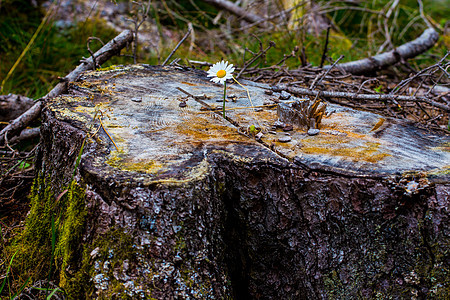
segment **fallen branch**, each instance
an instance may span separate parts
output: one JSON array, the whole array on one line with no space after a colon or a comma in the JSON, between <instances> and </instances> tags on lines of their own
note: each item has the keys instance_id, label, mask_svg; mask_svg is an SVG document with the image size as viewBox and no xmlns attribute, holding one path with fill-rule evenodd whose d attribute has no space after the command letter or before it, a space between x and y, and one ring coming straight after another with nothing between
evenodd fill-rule
<instances>
[{"instance_id":1,"label":"fallen branch","mask_svg":"<svg viewBox=\"0 0 450 300\"><path fill-rule=\"evenodd\" d=\"M6 95L0 95L0 121L4 122L12 120L19 116L32 106L34 105L34 100L25 96L12 94Z\"/></svg>"},{"instance_id":2,"label":"fallen branch","mask_svg":"<svg viewBox=\"0 0 450 300\"><path fill-rule=\"evenodd\" d=\"M0 143L4 143L6 133L11 137L20 131L38 117L46 101L59 95L66 91L68 82L75 81L83 72L94 68L94 60L92 56L91 58L84 59L80 65L66 76L45 96L37 101L32 107L0 131ZM133 40L133 35L131 31L125 30L109 42L94 54L95 60L98 65L100 65L116 54L120 53L120 50Z\"/></svg>"},{"instance_id":3,"label":"fallen branch","mask_svg":"<svg viewBox=\"0 0 450 300\"><path fill-rule=\"evenodd\" d=\"M226 0L204 0L204 2L211 4L222 9L224 9L251 23L258 23L258 26L262 27L266 27L263 22L264 22L264 18L261 17L257 15L253 14L242 8L238 6L234 3Z\"/></svg>"},{"instance_id":4,"label":"fallen branch","mask_svg":"<svg viewBox=\"0 0 450 300\"><path fill-rule=\"evenodd\" d=\"M292 94L297 95L302 95L317 96L327 98L343 98L353 100L361 100L384 101L401 101L422 102L426 103L430 105L444 110L450 113L450 107L444 104L433 101L425 97L411 96L396 95L382 94L362 94L346 92L341 92L321 91L313 90L305 88L294 87L283 85L271 87L274 92L286 91Z\"/></svg>"},{"instance_id":5,"label":"fallen branch","mask_svg":"<svg viewBox=\"0 0 450 300\"><path fill-rule=\"evenodd\" d=\"M416 56L428 50L437 42L439 35L433 28L428 28L416 39L407 43L406 43L391 51L382 53L378 55L360 60L339 64L335 67L341 68L347 72L354 74L361 74L368 73L385 68L399 62ZM330 69L331 65L326 65L323 69Z\"/></svg>"},{"instance_id":6,"label":"fallen branch","mask_svg":"<svg viewBox=\"0 0 450 300\"><path fill-rule=\"evenodd\" d=\"M40 133L40 128L38 127L34 128L24 129L20 132L20 135L18 135L12 138L9 142L10 144L14 144L22 141L27 140L33 139L39 137Z\"/></svg>"}]
</instances>

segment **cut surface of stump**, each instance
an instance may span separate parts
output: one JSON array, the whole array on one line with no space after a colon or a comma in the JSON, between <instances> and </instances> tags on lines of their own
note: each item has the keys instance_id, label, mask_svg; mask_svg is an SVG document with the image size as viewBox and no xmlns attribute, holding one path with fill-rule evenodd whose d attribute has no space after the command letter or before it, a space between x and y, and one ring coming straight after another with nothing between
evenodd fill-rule
<instances>
[{"instance_id":1,"label":"cut surface of stump","mask_svg":"<svg viewBox=\"0 0 450 300\"><path fill-rule=\"evenodd\" d=\"M49 102L44 112L40 166L57 191L69 180L83 139L88 136L76 179L86 187L86 205L88 212L84 240L86 251L103 251L96 241L116 230L132 238L131 256L121 256L117 245L108 245L112 258L91 255L91 266L114 262L113 268L93 267L90 273L94 287L85 291L92 296L111 296L114 291L148 297L203 298L267 299L275 297L301 299L339 298L350 295L363 297L416 295L423 296L440 296L448 292L449 232L443 227L449 220L449 195L450 139L446 134L420 129L409 123L331 104L313 136L293 123L278 127L277 102L290 103L304 99L271 92L268 85L242 80L243 87L233 83L227 87L226 120L222 115L223 86L210 82L203 71L169 67L134 65L86 73L76 82L70 83L69 93ZM83 270L81 257L74 270Z\"/></svg>"}]
</instances>

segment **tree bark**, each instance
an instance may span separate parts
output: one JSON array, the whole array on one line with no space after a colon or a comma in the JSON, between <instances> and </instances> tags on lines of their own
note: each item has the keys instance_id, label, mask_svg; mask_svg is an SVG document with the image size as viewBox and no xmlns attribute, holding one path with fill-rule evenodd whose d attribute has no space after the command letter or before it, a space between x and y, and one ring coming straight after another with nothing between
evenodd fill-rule
<instances>
[{"instance_id":1,"label":"tree bark","mask_svg":"<svg viewBox=\"0 0 450 300\"><path fill-rule=\"evenodd\" d=\"M177 88L184 90L213 107L222 98L223 87L209 82L204 72L173 67L129 66L106 71L87 73L70 86L69 94L50 101L45 109L37 167L58 196L69 181L84 138L89 135L76 179L86 190L86 218L79 259L70 265L68 276L78 283L86 298L131 296L161 299L274 299L326 299L392 297L445 298L448 294L449 199L448 150L449 137L440 133L425 132L410 124L330 104L329 108L335 112L322 120L319 135L310 136L300 127L290 131L290 142L281 142L286 133L279 129L273 132L271 127L278 118L272 105L265 105L279 94L267 95L268 86L243 80L255 105L263 107L262 111L252 111L245 89L235 85L229 86L228 95L234 94L236 102L227 102L227 122L219 113L201 110L202 105ZM257 139L246 129L251 125L270 129ZM300 100L291 94L289 101Z\"/></svg>"}]
</instances>

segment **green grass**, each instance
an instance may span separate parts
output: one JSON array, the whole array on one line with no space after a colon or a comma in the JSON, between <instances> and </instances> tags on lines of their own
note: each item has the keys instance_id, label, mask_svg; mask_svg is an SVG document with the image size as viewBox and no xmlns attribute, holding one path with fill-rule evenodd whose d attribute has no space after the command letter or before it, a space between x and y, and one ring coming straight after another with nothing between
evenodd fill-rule
<instances>
[{"instance_id":1,"label":"green grass","mask_svg":"<svg viewBox=\"0 0 450 300\"><path fill-rule=\"evenodd\" d=\"M42 97L58 83L58 76L63 77L77 66L83 57L90 57L85 44L89 36L99 37L105 43L118 34L105 26L101 20L87 20L71 28L63 29L57 28L53 22L48 22L44 27L11 76L4 84L3 94L12 93L20 94L34 98ZM0 38L6 42L0 43L0 80L3 80L27 45L40 23L42 15L36 10L28 13L9 8L2 7L0 11ZM130 59L116 57L105 65L130 62ZM93 41L90 48L95 51L102 47L99 42ZM22 1L13 1L12 6L17 6ZM22 7L28 7L22 3Z\"/></svg>"},{"instance_id":2,"label":"green grass","mask_svg":"<svg viewBox=\"0 0 450 300\"><path fill-rule=\"evenodd\" d=\"M118 34L106 26L101 20L91 18L85 21L66 29L57 28L51 21L47 23L10 78L6 81L3 92L21 94L34 98L42 97L58 83L58 76L63 77L78 65L81 58L89 56L86 46L87 37L96 36L106 42ZM314 66L319 66L325 41L325 31L317 35L306 34L299 29L262 30L256 27L246 32L235 32L229 40L223 36L215 41L212 46L204 47L197 37L196 47L189 53L189 38L172 58L186 58L214 62L224 58L237 65L242 65L244 51L246 47L256 53L259 49L259 38L265 49L271 40L276 43L276 47L270 49L264 58L256 62L254 66L266 67L277 63L286 55L290 54L295 47L304 48L308 63ZM351 10L339 10L328 13L339 31L331 32L328 55L335 60L342 54L346 56L341 62L363 58L375 54L385 37L380 33L373 34L377 28L378 16L371 13ZM0 77L2 81L30 40L44 15L39 9L35 9L23 0L10 0L3 3L0 9L0 47ZM198 1L187 0L183 1L166 0L152 5L148 15L157 24L160 34L163 26L179 32L181 37L186 30L188 21L192 22L197 35L214 37L210 32L220 33L217 25L213 25L212 20L219 11ZM388 22L390 27L396 28L392 35L393 44L399 45L419 36L425 27L420 18L416 1L409 0L400 2L395 18L390 18ZM140 52L140 62L155 64L161 63L177 42L175 38L161 42L164 47L159 50L152 49L147 53ZM424 1L426 10L435 24L444 24L450 12L448 8L432 1ZM441 39L440 43L428 53L418 57L413 65L421 67L435 62L436 58L443 55L447 48ZM376 0L363 5L368 8L375 10L383 9L388 1ZM286 65L291 68L298 68L301 64L299 50L294 57L287 60ZM132 59L114 57L103 66L121 63L132 63ZM100 43L94 41L91 46L95 51L101 47ZM247 51L246 61L252 56ZM415 22L408 22L417 17ZM225 17L220 20L224 23Z\"/></svg>"}]
</instances>

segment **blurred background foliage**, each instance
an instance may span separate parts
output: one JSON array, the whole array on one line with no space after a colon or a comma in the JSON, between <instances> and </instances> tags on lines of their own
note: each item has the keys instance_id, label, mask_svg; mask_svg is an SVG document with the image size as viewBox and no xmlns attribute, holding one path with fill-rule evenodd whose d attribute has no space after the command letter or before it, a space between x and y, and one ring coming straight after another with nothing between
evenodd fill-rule
<instances>
[{"instance_id":1,"label":"blurred background foliage","mask_svg":"<svg viewBox=\"0 0 450 300\"><path fill-rule=\"evenodd\" d=\"M282 64L292 69L304 66L319 66L325 42L326 26L331 26L328 55L330 59L326 64L331 63L341 55L346 55L341 62L359 59L385 51L418 37L426 27L420 12L417 0L328 1L270 0L248 1L239 1L246 11L263 17L272 16L284 11L280 17L264 22L264 26L251 26L240 18L200 0L154 0L138 2L119 0L112 2L104 0L89 1L83 0L63 0L55 3L35 0L2 0L0 4L0 81L4 80L50 9L50 17L21 61L4 84L2 94L14 93L36 98L43 96L58 82L58 76L64 76L79 64L81 59L90 56L86 46L87 38L96 36L106 43L123 29L132 29L143 20L139 30L137 58L138 63L161 64L188 29L192 26L193 32L171 59L180 58L179 64L189 64L189 60L213 62L223 58L239 66L272 41L276 44L253 66L266 67L279 63L285 55L292 55ZM437 45L430 51L418 57L409 64L416 70L437 62L449 49L449 26L450 6L448 0L423 0L424 13L429 22L437 29L441 36ZM115 57L104 65L133 63L131 47L122 57ZM102 47L99 42L93 41L90 47L94 51Z\"/></svg>"}]
</instances>

